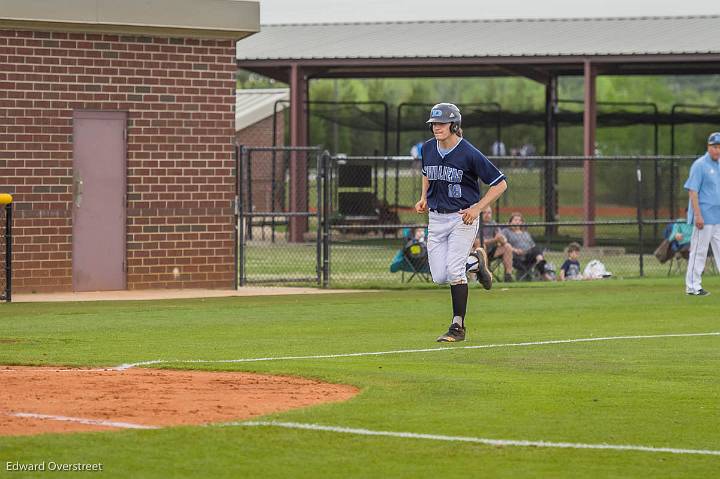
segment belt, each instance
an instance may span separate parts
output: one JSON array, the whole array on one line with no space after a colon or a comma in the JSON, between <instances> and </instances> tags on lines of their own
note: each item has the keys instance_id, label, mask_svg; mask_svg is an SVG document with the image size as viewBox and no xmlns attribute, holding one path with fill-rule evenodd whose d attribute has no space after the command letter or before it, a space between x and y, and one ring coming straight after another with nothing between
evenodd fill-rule
<instances>
[{"instance_id":1,"label":"belt","mask_svg":"<svg viewBox=\"0 0 720 479\"><path fill-rule=\"evenodd\" d=\"M446 209L438 208L436 209L430 209L431 212L445 214L457 213L457 212L461 210L457 209Z\"/></svg>"}]
</instances>

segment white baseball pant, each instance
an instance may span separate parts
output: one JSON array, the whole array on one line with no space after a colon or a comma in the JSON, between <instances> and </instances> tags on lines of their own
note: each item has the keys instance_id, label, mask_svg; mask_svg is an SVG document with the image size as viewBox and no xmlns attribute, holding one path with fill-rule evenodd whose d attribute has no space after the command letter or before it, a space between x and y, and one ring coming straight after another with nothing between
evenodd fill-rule
<instances>
[{"instance_id":1,"label":"white baseball pant","mask_svg":"<svg viewBox=\"0 0 720 479\"><path fill-rule=\"evenodd\" d=\"M478 231L479 223L478 218L470 225L463 224L462 215L456 213L441 213L430 211L429 215L428 238L427 243L430 269L433 282L440 284L460 284L467 283L466 270L467 259Z\"/></svg>"},{"instance_id":2,"label":"white baseball pant","mask_svg":"<svg viewBox=\"0 0 720 479\"><path fill-rule=\"evenodd\" d=\"M705 224L703 229L699 229L695 226L692 234L690 252L686 275L686 292L691 293L697 292L702 288L701 283L701 279L705 266L708 253L708 248L711 244L716 267L720 272L720 224Z\"/></svg>"}]
</instances>

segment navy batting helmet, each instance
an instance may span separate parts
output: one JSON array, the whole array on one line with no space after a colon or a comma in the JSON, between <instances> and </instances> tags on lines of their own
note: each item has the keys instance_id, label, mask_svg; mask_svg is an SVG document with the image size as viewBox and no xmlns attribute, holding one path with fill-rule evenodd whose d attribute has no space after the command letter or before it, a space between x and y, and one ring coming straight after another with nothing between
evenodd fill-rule
<instances>
[{"instance_id":1,"label":"navy batting helmet","mask_svg":"<svg viewBox=\"0 0 720 479\"><path fill-rule=\"evenodd\" d=\"M710 134L708 138L708 145L715 145L720 144L720 132L715 132L711 134Z\"/></svg>"},{"instance_id":2,"label":"navy batting helmet","mask_svg":"<svg viewBox=\"0 0 720 479\"><path fill-rule=\"evenodd\" d=\"M429 118L426 123L455 123L459 126L461 122L461 116L459 108L455 105L451 103L439 103L432 107Z\"/></svg>"}]
</instances>

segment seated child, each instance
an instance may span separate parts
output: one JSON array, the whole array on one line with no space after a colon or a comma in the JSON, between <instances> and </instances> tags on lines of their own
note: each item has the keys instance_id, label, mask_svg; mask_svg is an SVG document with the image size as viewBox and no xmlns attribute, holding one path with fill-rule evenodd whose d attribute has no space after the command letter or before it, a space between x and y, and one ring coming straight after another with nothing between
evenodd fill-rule
<instances>
[{"instance_id":1,"label":"seated child","mask_svg":"<svg viewBox=\"0 0 720 479\"><path fill-rule=\"evenodd\" d=\"M580 245L576 242L571 242L566 249L567 257L566 261L562 265L560 271L560 281L571 280L578 280L583 279L581 272L580 264L578 260L580 252Z\"/></svg>"}]
</instances>

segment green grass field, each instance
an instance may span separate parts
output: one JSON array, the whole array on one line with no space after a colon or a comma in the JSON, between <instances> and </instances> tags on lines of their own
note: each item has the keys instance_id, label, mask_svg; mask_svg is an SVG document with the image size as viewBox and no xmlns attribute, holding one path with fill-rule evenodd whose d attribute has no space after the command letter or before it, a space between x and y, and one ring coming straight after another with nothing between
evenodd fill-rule
<instances>
[{"instance_id":1,"label":"green grass field","mask_svg":"<svg viewBox=\"0 0 720 479\"><path fill-rule=\"evenodd\" d=\"M365 356L238 363L166 364L162 367L290 374L357 386L362 392L351 401L286 412L261 419L383 431L495 439L641 446L720 451L720 355L720 336L688 336L468 349L464 346L626 336L719 332L720 278L708 277L703 286L716 294L703 298L685 296L680 278L513 285L488 292L472 287L467 321L470 340L445 350ZM225 359L321 355L440 348L433 340L448 326L450 302L448 291L440 288L327 295L132 302L0 304L0 365L108 366L153 359ZM180 427L149 431L104 432L0 438L0 470L9 462L104 463L100 477L257 477L261 478L316 477L509 477L597 478L612 477L715 477L720 469L720 456L656 452L489 445L432 439L372 436L260 426ZM2 477L31 477L15 471Z\"/></svg>"}]
</instances>

